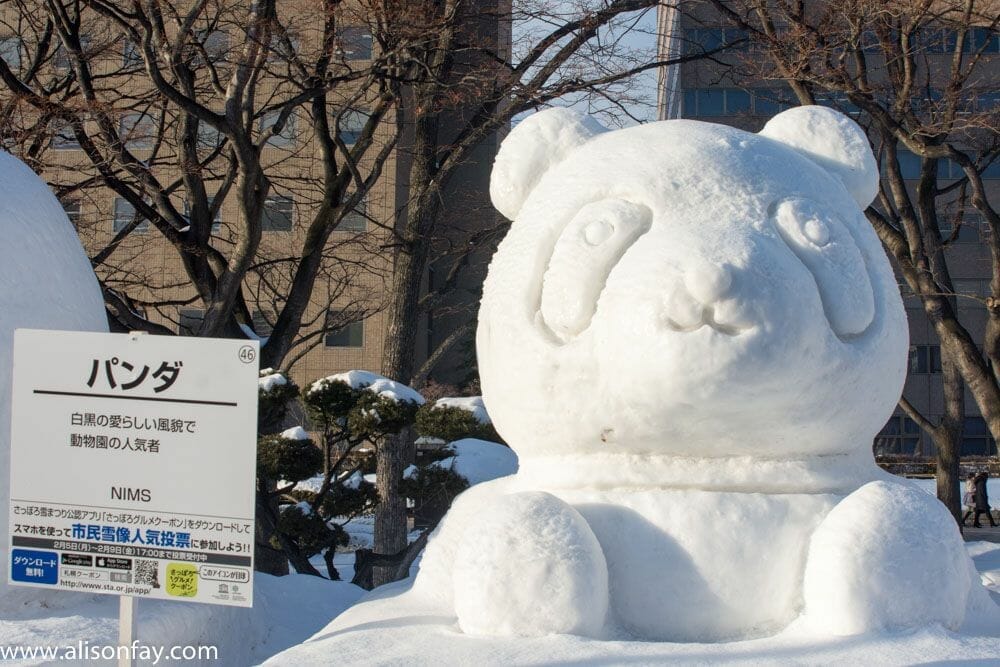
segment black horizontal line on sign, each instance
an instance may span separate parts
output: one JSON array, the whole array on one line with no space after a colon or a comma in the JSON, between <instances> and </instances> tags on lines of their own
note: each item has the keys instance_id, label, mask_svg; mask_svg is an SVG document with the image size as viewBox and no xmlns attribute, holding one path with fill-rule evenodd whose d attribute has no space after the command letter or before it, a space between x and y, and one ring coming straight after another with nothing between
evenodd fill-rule
<instances>
[{"instance_id":1,"label":"black horizontal line on sign","mask_svg":"<svg viewBox=\"0 0 1000 667\"><path fill-rule=\"evenodd\" d=\"M184 399L153 397L120 395L118 394L102 394L35 389L33 393L38 394L96 398L103 398L173 403L226 406L237 407L237 402L216 401L189 399Z\"/></svg>"}]
</instances>

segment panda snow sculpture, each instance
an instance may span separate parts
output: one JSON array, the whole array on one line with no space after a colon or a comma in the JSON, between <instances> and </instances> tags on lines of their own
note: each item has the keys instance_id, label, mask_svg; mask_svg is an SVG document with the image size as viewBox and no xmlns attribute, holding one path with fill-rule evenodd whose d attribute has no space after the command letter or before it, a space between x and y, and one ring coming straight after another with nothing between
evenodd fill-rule
<instances>
[{"instance_id":1,"label":"panda snow sculpture","mask_svg":"<svg viewBox=\"0 0 1000 667\"><path fill-rule=\"evenodd\" d=\"M799 107L775 116L760 133L680 119L613 131L563 108L543 111L518 124L502 144L492 175L493 204L513 223L489 267L476 340L484 396L496 428L521 458L517 475L475 487L459 497L428 547L417 581L451 581L445 593L464 633L523 636L556 633L678 641L717 641L773 634L799 617L836 636L939 622L952 629L961 624L978 583L954 521L937 499L876 468L870 443L899 400L909 345L904 311L891 267L862 211L877 194L878 168L862 130L847 117L823 107Z\"/></svg>"}]
</instances>

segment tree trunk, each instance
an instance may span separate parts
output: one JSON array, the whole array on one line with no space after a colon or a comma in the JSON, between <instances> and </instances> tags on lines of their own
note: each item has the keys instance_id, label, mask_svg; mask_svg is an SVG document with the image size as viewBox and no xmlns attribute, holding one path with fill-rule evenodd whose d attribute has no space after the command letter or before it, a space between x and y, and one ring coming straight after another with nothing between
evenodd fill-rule
<instances>
[{"instance_id":1,"label":"tree trunk","mask_svg":"<svg viewBox=\"0 0 1000 667\"><path fill-rule=\"evenodd\" d=\"M277 514L277 508L275 500L265 491L257 490L254 556L254 570L276 576L283 576L289 574L289 566L287 557L282 551L273 547L270 541L275 531L275 518Z\"/></svg>"},{"instance_id":2,"label":"tree trunk","mask_svg":"<svg viewBox=\"0 0 1000 667\"><path fill-rule=\"evenodd\" d=\"M961 376L952 358L942 345L942 361L943 387L945 414L934 438L936 449L936 490L938 499L945 505L961 528L960 457L961 438L964 425L964 387Z\"/></svg>"},{"instance_id":3,"label":"tree trunk","mask_svg":"<svg viewBox=\"0 0 1000 667\"><path fill-rule=\"evenodd\" d=\"M375 513L374 542L374 552L378 555L387 555L399 553L407 547L407 522L405 500L398 491L403 471L408 464L405 460L405 442L402 435L395 435L386 438L379 446L376 456L376 488L379 500ZM391 566L377 566L373 568L372 583L377 586L394 581L396 568Z\"/></svg>"}]
</instances>

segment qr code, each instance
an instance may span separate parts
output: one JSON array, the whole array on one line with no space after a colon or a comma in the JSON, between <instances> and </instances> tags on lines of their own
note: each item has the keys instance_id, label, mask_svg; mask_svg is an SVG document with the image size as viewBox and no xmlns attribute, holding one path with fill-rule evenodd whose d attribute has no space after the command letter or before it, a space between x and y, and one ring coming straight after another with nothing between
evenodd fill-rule
<instances>
[{"instance_id":1,"label":"qr code","mask_svg":"<svg viewBox=\"0 0 1000 667\"><path fill-rule=\"evenodd\" d=\"M135 583L141 585L148 585L154 588L159 588L158 573L158 563L154 560L135 559Z\"/></svg>"}]
</instances>

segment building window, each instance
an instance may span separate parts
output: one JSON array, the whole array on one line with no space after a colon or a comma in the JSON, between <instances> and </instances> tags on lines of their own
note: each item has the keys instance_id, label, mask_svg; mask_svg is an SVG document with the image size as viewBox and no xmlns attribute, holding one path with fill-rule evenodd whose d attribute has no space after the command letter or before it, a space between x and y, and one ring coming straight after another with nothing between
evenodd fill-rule
<instances>
[{"instance_id":1,"label":"building window","mask_svg":"<svg viewBox=\"0 0 1000 667\"><path fill-rule=\"evenodd\" d=\"M156 119L148 113L140 112L129 112L122 115L119 125L119 133L120 137L127 147L132 150L139 150L151 148L157 135L157 126Z\"/></svg>"},{"instance_id":2,"label":"building window","mask_svg":"<svg viewBox=\"0 0 1000 667\"><path fill-rule=\"evenodd\" d=\"M816 104L833 108L849 115L856 115L861 112L860 108L850 101L845 93L838 93L825 92L816 95Z\"/></svg>"},{"instance_id":3,"label":"building window","mask_svg":"<svg viewBox=\"0 0 1000 667\"><path fill-rule=\"evenodd\" d=\"M958 243L979 243L979 237L980 231L985 231L989 229L978 212L963 213L961 224L958 229L958 233L953 240ZM938 213L938 228L941 232L941 238L945 241L951 238L955 231L954 222L954 217L945 213Z\"/></svg>"},{"instance_id":4,"label":"building window","mask_svg":"<svg viewBox=\"0 0 1000 667\"><path fill-rule=\"evenodd\" d=\"M80 198L68 197L60 200L63 209L74 228L78 228L80 220L82 207Z\"/></svg>"},{"instance_id":5,"label":"building window","mask_svg":"<svg viewBox=\"0 0 1000 667\"><path fill-rule=\"evenodd\" d=\"M122 197L116 197L114 201L114 207L113 230L116 233L122 230L136 218L137 213L133 205ZM140 232L146 232L149 228L149 222L145 219L137 225L133 231Z\"/></svg>"},{"instance_id":6,"label":"building window","mask_svg":"<svg viewBox=\"0 0 1000 667\"><path fill-rule=\"evenodd\" d=\"M69 123L61 122L58 121L53 124L50 145L54 150L77 150L81 147L73 128Z\"/></svg>"},{"instance_id":7,"label":"building window","mask_svg":"<svg viewBox=\"0 0 1000 667\"><path fill-rule=\"evenodd\" d=\"M324 343L326 347L362 348L364 344L364 320L357 320L331 331L324 336ZM334 322L344 319L344 313L340 312L328 312L326 318L327 326L331 326Z\"/></svg>"},{"instance_id":8,"label":"building window","mask_svg":"<svg viewBox=\"0 0 1000 667\"><path fill-rule=\"evenodd\" d=\"M267 144L272 146L279 147L287 146L294 143L296 131L296 118L295 114L291 114L285 121L284 125L279 133L269 136ZM280 111L272 111L263 115L260 120L260 132L270 134L273 126L278 122Z\"/></svg>"},{"instance_id":9,"label":"building window","mask_svg":"<svg viewBox=\"0 0 1000 667\"><path fill-rule=\"evenodd\" d=\"M790 91L786 92L776 88L765 88L763 89L756 89L752 91L754 114L758 116L770 117L792 107L792 96Z\"/></svg>"},{"instance_id":10,"label":"building window","mask_svg":"<svg viewBox=\"0 0 1000 667\"><path fill-rule=\"evenodd\" d=\"M954 293L976 297L986 297L990 296L990 292L989 281L971 280L953 280ZM968 305L959 300L959 306Z\"/></svg>"},{"instance_id":11,"label":"building window","mask_svg":"<svg viewBox=\"0 0 1000 667\"><path fill-rule=\"evenodd\" d=\"M348 61L371 59L373 42L371 33L366 27L354 26L346 26L337 31L337 55Z\"/></svg>"},{"instance_id":12,"label":"building window","mask_svg":"<svg viewBox=\"0 0 1000 667\"><path fill-rule=\"evenodd\" d=\"M919 448L921 433L919 426L911 418L901 415L893 415L876 437L874 443L874 452L876 456L893 455L911 455L917 453Z\"/></svg>"},{"instance_id":13,"label":"building window","mask_svg":"<svg viewBox=\"0 0 1000 667\"><path fill-rule=\"evenodd\" d=\"M992 437L984 419L980 417L965 417L960 456L992 456L997 454L996 442Z\"/></svg>"},{"instance_id":14,"label":"building window","mask_svg":"<svg viewBox=\"0 0 1000 667\"><path fill-rule=\"evenodd\" d=\"M353 108L344 110L340 117L338 129L339 135L345 144L349 146L355 144L359 139L370 116L368 113L359 109Z\"/></svg>"},{"instance_id":15,"label":"building window","mask_svg":"<svg viewBox=\"0 0 1000 667\"><path fill-rule=\"evenodd\" d=\"M287 30L279 34L276 32L272 34L267 59L267 63L272 64L287 63L293 61L299 51L300 39L298 35Z\"/></svg>"},{"instance_id":16,"label":"building window","mask_svg":"<svg viewBox=\"0 0 1000 667\"><path fill-rule=\"evenodd\" d=\"M205 313L205 309L189 308L181 308L178 312L178 334L184 336L196 336L203 324Z\"/></svg>"},{"instance_id":17,"label":"building window","mask_svg":"<svg viewBox=\"0 0 1000 667\"><path fill-rule=\"evenodd\" d=\"M213 64L218 63L224 60L229 50L229 37L225 32L218 30L208 31L203 29L195 31L195 40L198 44L192 44L191 47L195 55L192 60L193 65L203 65L205 62L202 56L201 49L207 56L208 62Z\"/></svg>"},{"instance_id":18,"label":"building window","mask_svg":"<svg viewBox=\"0 0 1000 667\"><path fill-rule=\"evenodd\" d=\"M687 117L697 116L706 117L747 114L751 112L751 96L746 90L733 88L703 88L701 89L689 89L684 92L683 105L683 114Z\"/></svg>"},{"instance_id":19,"label":"building window","mask_svg":"<svg viewBox=\"0 0 1000 667\"><path fill-rule=\"evenodd\" d=\"M53 59L53 66L58 70L70 70L72 67L72 61L69 52L64 45L60 43L55 52ZM81 35L79 39L81 50L81 58L86 58L86 53L90 45L90 36Z\"/></svg>"},{"instance_id":20,"label":"building window","mask_svg":"<svg viewBox=\"0 0 1000 667\"><path fill-rule=\"evenodd\" d=\"M941 360L940 345L913 345L910 347L909 360L909 372L912 374L934 374L942 372L941 365Z\"/></svg>"},{"instance_id":21,"label":"building window","mask_svg":"<svg viewBox=\"0 0 1000 667\"><path fill-rule=\"evenodd\" d=\"M123 39L122 52L122 63L125 68L133 68L143 66L143 58L142 53L138 45L127 37Z\"/></svg>"},{"instance_id":22,"label":"building window","mask_svg":"<svg viewBox=\"0 0 1000 667\"><path fill-rule=\"evenodd\" d=\"M12 71L19 71L21 64L21 40L17 37L5 37L0 39L0 56Z\"/></svg>"},{"instance_id":23,"label":"building window","mask_svg":"<svg viewBox=\"0 0 1000 667\"><path fill-rule=\"evenodd\" d=\"M204 153L209 153L219 148L224 143L224 135L219 130L203 121L198 123L197 136L197 142L198 150Z\"/></svg>"},{"instance_id":24,"label":"building window","mask_svg":"<svg viewBox=\"0 0 1000 667\"><path fill-rule=\"evenodd\" d=\"M744 30L731 28L713 27L715 28L696 28L684 30L684 51L689 54L707 52L729 45L736 44L735 49L746 49L748 35Z\"/></svg>"},{"instance_id":25,"label":"building window","mask_svg":"<svg viewBox=\"0 0 1000 667\"><path fill-rule=\"evenodd\" d=\"M290 231L293 225L294 205L293 199L289 197L278 195L273 195L265 198L264 209L262 219L262 229L265 231Z\"/></svg>"},{"instance_id":26,"label":"building window","mask_svg":"<svg viewBox=\"0 0 1000 667\"><path fill-rule=\"evenodd\" d=\"M367 230L368 217L367 216L367 204L366 200L362 200L354 209L345 215L337 227L337 231L354 232L363 232Z\"/></svg>"}]
</instances>

